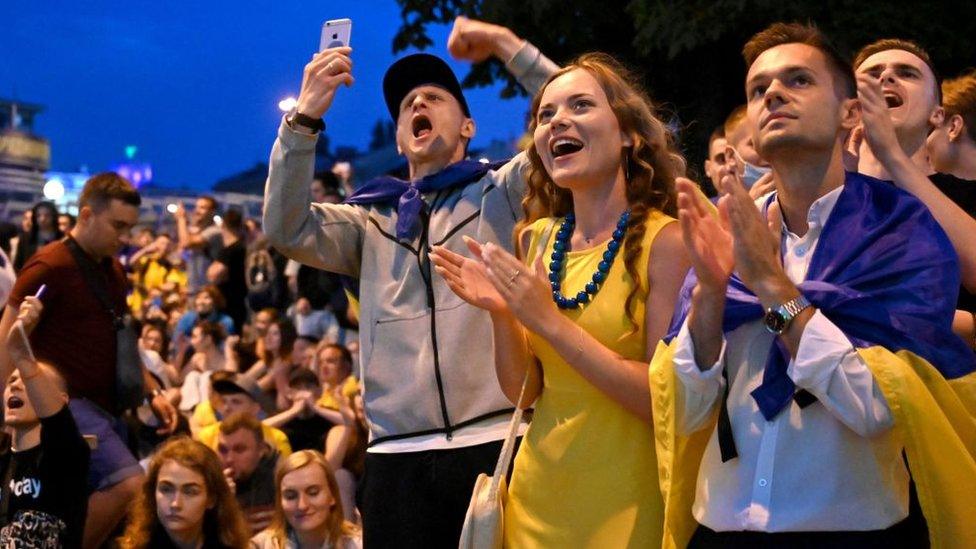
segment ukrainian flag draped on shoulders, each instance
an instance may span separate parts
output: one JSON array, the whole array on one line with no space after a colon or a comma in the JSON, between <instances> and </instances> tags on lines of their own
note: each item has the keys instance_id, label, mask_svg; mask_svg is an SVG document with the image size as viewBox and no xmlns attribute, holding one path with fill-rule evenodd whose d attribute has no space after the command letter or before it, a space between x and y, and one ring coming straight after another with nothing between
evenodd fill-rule
<instances>
[{"instance_id":1,"label":"ukrainian flag draped on shoulders","mask_svg":"<svg viewBox=\"0 0 976 549\"><path fill-rule=\"evenodd\" d=\"M943 230L920 201L886 182L848 172L843 190L823 229L804 282L798 288L809 301L845 333L874 376L887 401L902 439L933 547L976 547L976 385L976 355L950 330L960 281L958 258ZM649 376L660 482L665 502L665 546L685 547L696 526L691 510L701 458L713 427L683 437L676 429L676 411L682 409L673 364L673 340L689 312L691 292L697 281L692 272L684 285L668 336L659 344L650 367ZM770 350L761 386L752 394L765 417L773 417L794 399L795 387L787 374L789 356L778 338ZM727 292L723 331L727 334L743 324L760 320L765 312L754 294L733 274Z\"/></svg>"}]
</instances>

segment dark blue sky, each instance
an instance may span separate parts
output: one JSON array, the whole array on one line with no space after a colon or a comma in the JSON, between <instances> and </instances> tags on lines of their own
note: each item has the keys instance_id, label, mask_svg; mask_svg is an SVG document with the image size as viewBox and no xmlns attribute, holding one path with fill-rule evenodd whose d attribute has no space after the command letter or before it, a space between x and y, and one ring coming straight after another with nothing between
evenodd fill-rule
<instances>
[{"instance_id":1,"label":"dark blue sky","mask_svg":"<svg viewBox=\"0 0 976 549\"><path fill-rule=\"evenodd\" d=\"M35 123L35 131L51 141L53 170L76 170L81 164L96 172L121 159L125 145L138 145L137 159L154 164L156 184L207 188L219 179L267 159L280 115L278 100L299 91L302 68L317 48L321 24L328 19L351 17L355 87L341 90L326 120L332 145L350 145L365 149L374 121L387 115L381 96L382 74L397 56L392 55L392 38L400 24L399 8L393 0L247 1L172 2L4 0L4 23L0 38L0 97L13 97L47 106ZM479 128L474 145L487 143L490 138L514 139L522 132L526 100L500 100L496 87L465 92ZM446 57L447 26L433 29L434 47L427 51ZM468 71L465 63L452 63L460 78Z\"/></svg>"}]
</instances>

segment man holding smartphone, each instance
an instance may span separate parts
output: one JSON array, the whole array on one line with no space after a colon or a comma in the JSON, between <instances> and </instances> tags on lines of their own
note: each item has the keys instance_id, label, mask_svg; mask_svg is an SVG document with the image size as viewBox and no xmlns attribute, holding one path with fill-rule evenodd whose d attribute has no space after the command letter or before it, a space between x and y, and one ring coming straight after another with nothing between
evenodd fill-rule
<instances>
[{"instance_id":1,"label":"man holding smartphone","mask_svg":"<svg viewBox=\"0 0 976 549\"><path fill-rule=\"evenodd\" d=\"M433 271L427 255L431 245L439 245L464 253L463 235L511 248L513 227L522 214L520 203L525 191L524 170L529 162L523 153L503 165L465 161L467 147L476 129L457 79L444 61L425 53L408 56L391 65L384 79L384 95L392 118L397 122L396 143L409 164L410 182L385 177L367 183L344 204L310 203L308 190L312 175L316 139L339 85L353 85L351 47L324 49L306 66L297 108L285 117L272 152L264 209L264 226L271 244L298 262L359 279L361 364L370 439L360 503L366 544L370 547L455 547L476 476L493 470L513 407L502 393L495 378L491 325L487 314L462 302ZM458 17L447 47L453 56L477 62L495 55L530 93L535 92L558 67L506 28Z\"/></svg>"}]
</instances>

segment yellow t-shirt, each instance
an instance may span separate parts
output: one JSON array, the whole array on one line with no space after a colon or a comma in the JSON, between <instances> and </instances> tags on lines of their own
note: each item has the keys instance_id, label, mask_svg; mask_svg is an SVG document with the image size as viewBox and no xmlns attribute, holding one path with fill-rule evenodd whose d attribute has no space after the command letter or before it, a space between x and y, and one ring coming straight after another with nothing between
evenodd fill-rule
<instances>
[{"instance_id":1,"label":"yellow t-shirt","mask_svg":"<svg viewBox=\"0 0 976 549\"><path fill-rule=\"evenodd\" d=\"M342 387L341 391L344 397L348 399L353 398L359 391L358 381L354 376L350 375L341 383ZM319 406L335 410L339 410L339 405L334 396L331 392L324 392L317 402Z\"/></svg>"},{"instance_id":2,"label":"yellow t-shirt","mask_svg":"<svg viewBox=\"0 0 976 549\"><path fill-rule=\"evenodd\" d=\"M292 453L291 446L285 433L274 427L262 424L262 429L264 436L264 440L272 447L276 449L282 457L286 457ZM217 450L220 421L202 429L196 434L196 439L217 452Z\"/></svg>"}]
</instances>

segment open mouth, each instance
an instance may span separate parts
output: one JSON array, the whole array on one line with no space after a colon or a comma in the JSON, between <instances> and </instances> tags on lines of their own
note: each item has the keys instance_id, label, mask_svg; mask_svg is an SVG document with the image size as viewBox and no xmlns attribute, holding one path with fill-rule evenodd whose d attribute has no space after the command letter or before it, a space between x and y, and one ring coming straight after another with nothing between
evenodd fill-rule
<instances>
[{"instance_id":1,"label":"open mouth","mask_svg":"<svg viewBox=\"0 0 976 549\"><path fill-rule=\"evenodd\" d=\"M896 94L889 92L884 92L884 99L886 103L888 108L896 108L902 106L904 102L902 98Z\"/></svg>"},{"instance_id":2,"label":"open mouth","mask_svg":"<svg viewBox=\"0 0 976 549\"><path fill-rule=\"evenodd\" d=\"M415 138L424 138L432 132L432 125L430 119L425 115L416 115L412 122L412 133Z\"/></svg>"},{"instance_id":3,"label":"open mouth","mask_svg":"<svg viewBox=\"0 0 976 549\"><path fill-rule=\"evenodd\" d=\"M24 400L17 396L10 396L7 401L7 408L10 410L22 408L25 404Z\"/></svg>"},{"instance_id":4,"label":"open mouth","mask_svg":"<svg viewBox=\"0 0 976 549\"><path fill-rule=\"evenodd\" d=\"M583 143L581 141L571 138L560 138L553 141L550 146L550 150L554 159L580 151L583 147Z\"/></svg>"}]
</instances>

